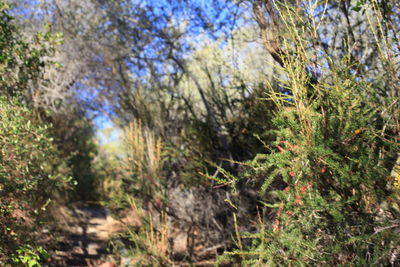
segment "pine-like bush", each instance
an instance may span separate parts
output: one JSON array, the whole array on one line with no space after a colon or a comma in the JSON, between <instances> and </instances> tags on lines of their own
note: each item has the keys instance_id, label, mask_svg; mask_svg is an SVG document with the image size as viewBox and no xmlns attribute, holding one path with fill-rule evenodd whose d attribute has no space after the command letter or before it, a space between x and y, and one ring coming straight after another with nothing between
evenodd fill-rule
<instances>
[{"instance_id":1,"label":"pine-like bush","mask_svg":"<svg viewBox=\"0 0 400 267\"><path fill-rule=\"evenodd\" d=\"M384 37L384 22L372 18L381 18L381 13L376 1L364 5L369 27L376 30L376 39L370 42L381 46L376 55L381 61L380 71L386 75L372 77L361 72L362 62L354 61L354 54L350 47L338 58L335 51L324 50L319 46L316 34L324 19L314 14L323 12L323 3L305 3L296 9L276 1L275 6L282 19L282 65L278 88L270 88L267 93L270 101L275 103L277 111L273 120L275 141L265 145L266 153L258 155L248 163L251 167L245 175L260 181L264 210L274 215L267 220L260 214L258 220L259 230L256 234L244 233L235 236L239 250L229 254L240 256L243 263L254 265L279 266L382 266L398 263L399 254L398 219L397 199L390 173L399 146L396 125L390 112L399 108L399 102L389 93L378 96L379 86L386 83L384 76L391 75L390 46ZM251 246L245 247L242 239L252 240Z\"/></svg>"}]
</instances>

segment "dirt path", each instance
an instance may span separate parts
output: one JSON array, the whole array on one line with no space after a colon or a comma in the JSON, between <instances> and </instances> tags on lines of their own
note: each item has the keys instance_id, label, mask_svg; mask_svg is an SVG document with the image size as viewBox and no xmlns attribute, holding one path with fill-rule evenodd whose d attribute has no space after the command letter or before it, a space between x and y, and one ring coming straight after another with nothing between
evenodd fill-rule
<instances>
[{"instance_id":1,"label":"dirt path","mask_svg":"<svg viewBox=\"0 0 400 267\"><path fill-rule=\"evenodd\" d=\"M53 267L57 267L72 266L79 267L83 266L94 267L136 266L130 258L118 257L111 255L108 247L110 238L117 234L124 231L127 226L137 228L141 226L139 218L135 212L127 212L121 215L122 219L118 221L112 217L108 209L100 205L85 203L74 205L72 207L60 206L53 208L51 212L56 219L57 229L63 229L62 233L52 234L48 232L48 240L52 241L56 238L61 236L61 239L57 240L53 249L48 250L51 257L49 262L44 266ZM203 259L197 262L175 262L177 266L213 266L214 259ZM174 246L175 250L185 252L186 246L186 238L181 239L176 238ZM124 262L116 265L110 264L120 262ZM222 266L230 266L229 264Z\"/></svg>"},{"instance_id":2,"label":"dirt path","mask_svg":"<svg viewBox=\"0 0 400 267\"><path fill-rule=\"evenodd\" d=\"M107 249L109 237L122 229L122 224L111 217L110 213L106 208L99 205L87 204L83 204L72 208L59 208L57 216L64 226L65 232L63 239L58 242L52 254L52 263L48 266L98 266L110 256Z\"/></svg>"}]
</instances>

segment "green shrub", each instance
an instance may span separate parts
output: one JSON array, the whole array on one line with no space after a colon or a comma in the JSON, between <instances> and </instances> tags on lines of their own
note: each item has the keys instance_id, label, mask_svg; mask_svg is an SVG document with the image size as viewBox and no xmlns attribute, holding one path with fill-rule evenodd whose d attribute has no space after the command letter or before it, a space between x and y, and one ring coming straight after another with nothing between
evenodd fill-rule
<instances>
[{"instance_id":1,"label":"green shrub","mask_svg":"<svg viewBox=\"0 0 400 267\"><path fill-rule=\"evenodd\" d=\"M313 36L319 24L313 18L299 15L312 13L306 4L296 10L288 6L277 7L284 23L282 59L283 65L279 82L280 88L271 88L267 93L277 109L273 122L276 140L265 145L267 152L258 155L247 164L251 167L244 176L262 181L260 193L264 198L263 208L274 216L268 221L260 214L258 219L259 231L255 233L237 233L235 237L238 250L225 256L232 254L240 258L244 264L267 266L387 266L396 262L400 240L396 230L399 211L397 207L398 195L392 190L393 184L390 178L390 172L399 147L394 121L386 113L396 105L398 111L398 99L394 102L389 93L377 97L378 85L385 82L383 76L369 77L356 69L351 50L340 59L328 50L317 50ZM389 53L381 52L382 65L381 72L391 76ZM368 12L379 18L379 11L372 6ZM243 246L243 239L251 240L250 246ZM383 31L376 34L384 41ZM316 81L309 78L314 74ZM309 70L315 67L314 73Z\"/></svg>"},{"instance_id":2,"label":"green shrub","mask_svg":"<svg viewBox=\"0 0 400 267\"><path fill-rule=\"evenodd\" d=\"M46 251L42 247L34 248L25 245L17 249L16 254L13 255L11 259L12 263L16 265L17 266L38 267L43 266L40 264L41 256L44 258L48 258L49 256Z\"/></svg>"},{"instance_id":3,"label":"green shrub","mask_svg":"<svg viewBox=\"0 0 400 267\"><path fill-rule=\"evenodd\" d=\"M65 190L70 183L69 170L64 159L62 159L49 134L49 125L34 125L30 119L31 111L16 101L11 101L0 97L0 230L2 237L0 244L0 255L9 255L22 244L29 244L31 235L38 225L42 214L51 199L57 191Z\"/></svg>"},{"instance_id":4,"label":"green shrub","mask_svg":"<svg viewBox=\"0 0 400 267\"><path fill-rule=\"evenodd\" d=\"M8 13L9 5L0 0L0 73L2 77L0 80L0 95L5 95L20 98L28 104L32 104L35 92L35 88L37 88L37 82L43 78L43 69L46 63L45 57L53 54L55 50L55 46L60 43L60 34L52 34L48 31L44 33L38 33L34 35L30 41L23 40L18 29L13 23L13 17Z\"/></svg>"}]
</instances>

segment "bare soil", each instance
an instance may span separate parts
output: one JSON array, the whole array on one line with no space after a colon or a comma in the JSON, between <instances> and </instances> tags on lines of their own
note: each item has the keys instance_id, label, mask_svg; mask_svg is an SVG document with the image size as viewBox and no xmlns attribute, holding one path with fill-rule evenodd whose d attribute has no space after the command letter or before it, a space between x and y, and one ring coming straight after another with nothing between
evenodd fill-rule
<instances>
[{"instance_id":1,"label":"bare soil","mask_svg":"<svg viewBox=\"0 0 400 267\"><path fill-rule=\"evenodd\" d=\"M113 258L108 249L108 242L110 238L123 230L125 225L124 221L118 221L112 217L108 209L100 205L85 203L68 208L64 206L53 208L52 212L54 216L60 224L59 228L63 229L62 239L56 242L53 251L49 251L51 258L48 266L98 266L105 262L112 262Z\"/></svg>"}]
</instances>

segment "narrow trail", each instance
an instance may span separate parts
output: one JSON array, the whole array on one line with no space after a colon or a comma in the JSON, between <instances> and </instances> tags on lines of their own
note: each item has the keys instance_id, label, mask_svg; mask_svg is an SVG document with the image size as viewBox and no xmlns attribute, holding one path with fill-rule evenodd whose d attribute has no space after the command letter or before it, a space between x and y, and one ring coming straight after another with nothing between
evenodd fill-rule
<instances>
[{"instance_id":1,"label":"narrow trail","mask_svg":"<svg viewBox=\"0 0 400 267\"><path fill-rule=\"evenodd\" d=\"M51 253L52 258L49 267L62 266L99 266L101 262L105 262L108 256L110 256L108 249L108 241L111 236L121 230L121 222L112 218L108 209L100 205L88 204L82 204L72 208L61 208L58 215L65 225L65 233L62 240L57 243L55 249Z\"/></svg>"},{"instance_id":2,"label":"narrow trail","mask_svg":"<svg viewBox=\"0 0 400 267\"><path fill-rule=\"evenodd\" d=\"M120 220L114 219L108 209L98 204L82 203L69 207L61 206L52 211L56 218L59 225L57 228L64 230L55 236L62 237L54 243L53 249L48 251L51 257L49 262L43 266L52 267L62 267L66 266L81 267L102 267L125 266L136 266L135 261L121 256L112 255L108 246L111 238L127 229L126 227L140 227L140 221L138 215L133 212L125 213ZM214 260L211 255L211 259L201 259L196 262L176 261L175 266L214 266ZM230 264L221 263L222 266L230 266ZM178 248L185 245L186 244L177 245ZM187 248L181 248L182 251ZM110 263L117 263L114 265Z\"/></svg>"}]
</instances>

